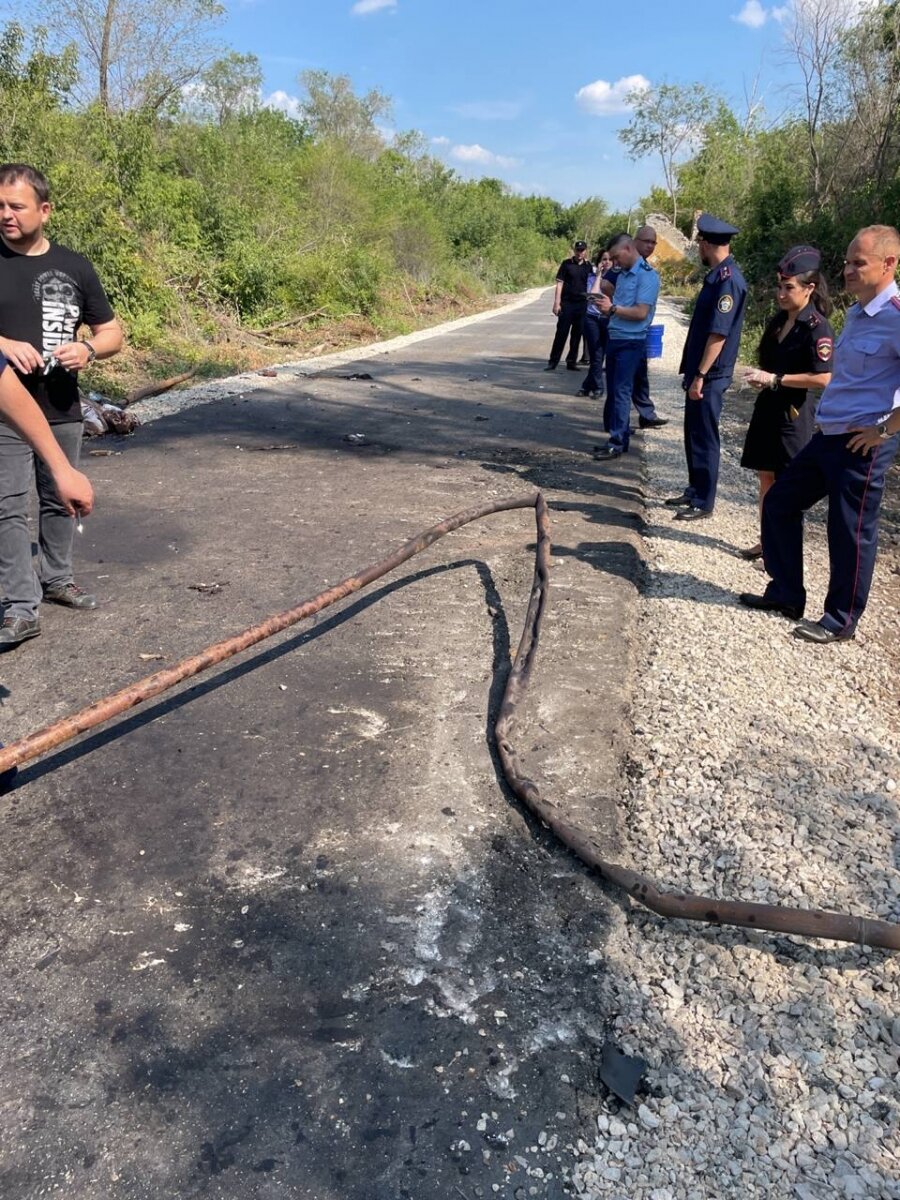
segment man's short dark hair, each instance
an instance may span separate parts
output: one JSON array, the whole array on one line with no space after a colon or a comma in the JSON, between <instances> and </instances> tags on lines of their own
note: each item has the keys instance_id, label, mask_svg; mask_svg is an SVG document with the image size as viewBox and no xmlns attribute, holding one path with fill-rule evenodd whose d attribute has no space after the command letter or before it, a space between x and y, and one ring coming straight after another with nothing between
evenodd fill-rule
<instances>
[{"instance_id":1,"label":"man's short dark hair","mask_svg":"<svg viewBox=\"0 0 900 1200\"><path fill-rule=\"evenodd\" d=\"M23 182L31 186L35 192L39 203L50 203L50 185L45 175L29 164L12 162L0 164L0 186Z\"/></svg>"},{"instance_id":2,"label":"man's short dark hair","mask_svg":"<svg viewBox=\"0 0 900 1200\"><path fill-rule=\"evenodd\" d=\"M606 246L606 251L610 253L616 248L624 242L633 242L633 237L628 233L623 231L614 235L608 242Z\"/></svg>"}]
</instances>

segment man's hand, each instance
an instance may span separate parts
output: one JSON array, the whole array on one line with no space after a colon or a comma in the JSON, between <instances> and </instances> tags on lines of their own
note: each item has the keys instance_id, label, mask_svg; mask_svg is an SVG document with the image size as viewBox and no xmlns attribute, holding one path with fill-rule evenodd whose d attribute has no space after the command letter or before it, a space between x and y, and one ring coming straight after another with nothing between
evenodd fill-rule
<instances>
[{"instance_id":1,"label":"man's hand","mask_svg":"<svg viewBox=\"0 0 900 1200\"><path fill-rule=\"evenodd\" d=\"M70 466L65 466L54 472L53 479L57 492L62 503L70 515L89 515L93 508L94 500L93 488L88 478L83 474Z\"/></svg>"},{"instance_id":2,"label":"man's hand","mask_svg":"<svg viewBox=\"0 0 900 1200\"><path fill-rule=\"evenodd\" d=\"M703 390L704 380L699 376L695 376L687 392L688 398L692 400L698 401L703 399Z\"/></svg>"},{"instance_id":3,"label":"man's hand","mask_svg":"<svg viewBox=\"0 0 900 1200\"><path fill-rule=\"evenodd\" d=\"M555 300L552 307L552 312L554 316L558 316L560 312L561 307L559 302Z\"/></svg>"},{"instance_id":4,"label":"man's hand","mask_svg":"<svg viewBox=\"0 0 900 1200\"><path fill-rule=\"evenodd\" d=\"M602 314L607 315L612 307L612 300L606 295L602 293L595 302L597 308Z\"/></svg>"},{"instance_id":5,"label":"man's hand","mask_svg":"<svg viewBox=\"0 0 900 1200\"><path fill-rule=\"evenodd\" d=\"M877 447L881 441L879 425L863 427L856 427L850 430L854 435L847 444L847 448L853 452L864 454Z\"/></svg>"},{"instance_id":6,"label":"man's hand","mask_svg":"<svg viewBox=\"0 0 900 1200\"><path fill-rule=\"evenodd\" d=\"M53 355L60 366L70 371L78 371L86 367L91 360L90 352L86 344L80 341L74 341L53 348Z\"/></svg>"},{"instance_id":7,"label":"man's hand","mask_svg":"<svg viewBox=\"0 0 900 1200\"><path fill-rule=\"evenodd\" d=\"M21 374L26 375L38 369L43 369L44 361L41 352L28 342L0 338L0 351Z\"/></svg>"}]
</instances>

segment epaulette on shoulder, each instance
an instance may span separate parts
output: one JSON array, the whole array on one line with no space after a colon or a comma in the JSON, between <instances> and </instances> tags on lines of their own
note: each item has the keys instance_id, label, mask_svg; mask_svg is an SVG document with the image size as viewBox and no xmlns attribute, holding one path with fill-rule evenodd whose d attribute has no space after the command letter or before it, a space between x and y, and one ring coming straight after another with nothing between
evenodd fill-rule
<instances>
[{"instance_id":1,"label":"epaulette on shoulder","mask_svg":"<svg viewBox=\"0 0 900 1200\"><path fill-rule=\"evenodd\" d=\"M726 280L732 277L731 266L727 265L722 265L719 271L719 280Z\"/></svg>"},{"instance_id":2,"label":"epaulette on shoulder","mask_svg":"<svg viewBox=\"0 0 900 1200\"><path fill-rule=\"evenodd\" d=\"M900 310L900 296L895 296L891 297L890 303L895 309Z\"/></svg>"}]
</instances>

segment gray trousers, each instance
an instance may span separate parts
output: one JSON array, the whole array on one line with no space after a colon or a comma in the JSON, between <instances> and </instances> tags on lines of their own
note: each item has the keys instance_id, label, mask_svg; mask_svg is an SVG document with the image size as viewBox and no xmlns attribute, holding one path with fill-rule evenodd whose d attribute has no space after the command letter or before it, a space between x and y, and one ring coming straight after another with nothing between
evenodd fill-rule
<instances>
[{"instance_id":1,"label":"gray trousers","mask_svg":"<svg viewBox=\"0 0 900 1200\"><path fill-rule=\"evenodd\" d=\"M62 505L56 493L50 473L24 440L9 426L0 421L0 601L6 617L36 618L42 597L42 587L73 582L72 553L75 522ZM71 464L76 467L80 460L83 425L80 421L53 425L53 433ZM36 567L32 560L32 546L28 520L32 481L36 482L39 503L38 524L38 555Z\"/></svg>"}]
</instances>

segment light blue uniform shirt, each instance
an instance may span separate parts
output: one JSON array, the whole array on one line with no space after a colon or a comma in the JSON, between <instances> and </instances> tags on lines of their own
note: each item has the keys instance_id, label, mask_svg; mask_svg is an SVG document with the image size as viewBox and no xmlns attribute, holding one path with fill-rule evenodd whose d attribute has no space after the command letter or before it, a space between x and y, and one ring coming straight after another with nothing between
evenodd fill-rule
<instances>
[{"instance_id":1,"label":"light blue uniform shirt","mask_svg":"<svg viewBox=\"0 0 900 1200\"><path fill-rule=\"evenodd\" d=\"M823 392L816 409L816 421L823 433L830 435L843 434L855 427L879 424L900 404L900 290L893 282L863 308L857 302L849 309L843 330L835 345L833 378Z\"/></svg>"},{"instance_id":2,"label":"light blue uniform shirt","mask_svg":"<svg viewBox=\"0 0 900 1200\"><path fill-rule=\"evenodd\" d=\"M624 320L618 316L611 317L609 324L609 338L625 340L644 339L654 318L660 287L660 278L658 273L640 256L634 266L629 270L622 269L618 274L613 299L615 305L628 307L640 304L649 304L648 314L643 321Z\"/></svg>"}]
</instances>

